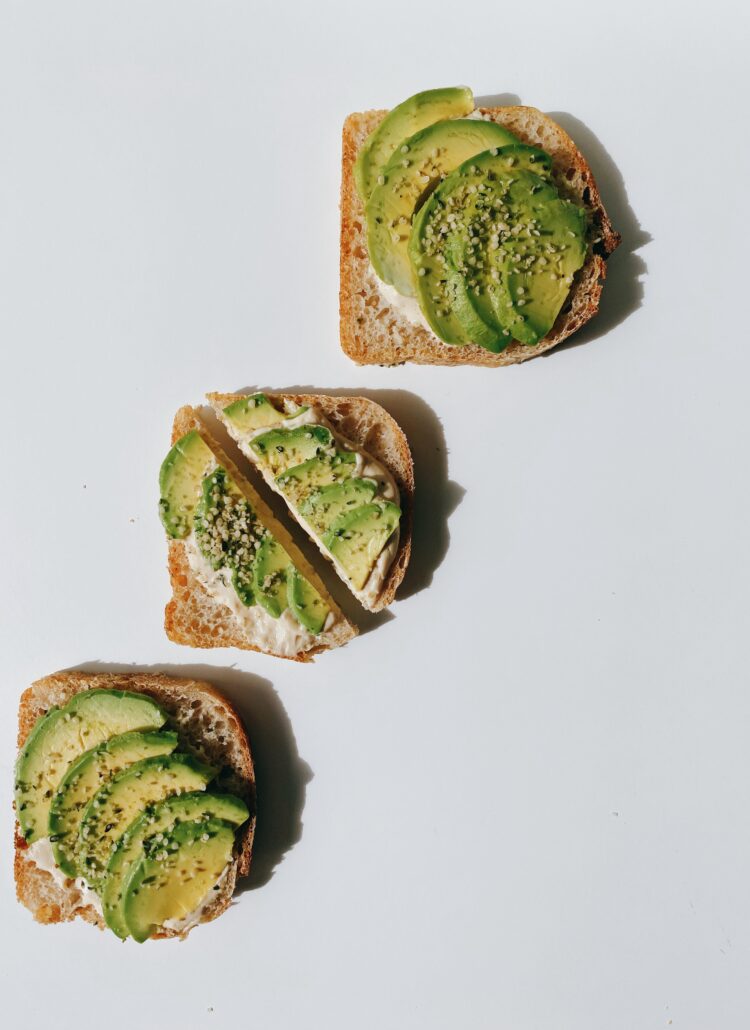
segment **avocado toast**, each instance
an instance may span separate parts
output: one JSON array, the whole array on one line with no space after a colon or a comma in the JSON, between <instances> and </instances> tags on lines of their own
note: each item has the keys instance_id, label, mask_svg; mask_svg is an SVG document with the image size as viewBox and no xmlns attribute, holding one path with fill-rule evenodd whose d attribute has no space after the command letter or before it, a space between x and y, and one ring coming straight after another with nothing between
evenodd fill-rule
<instances>
[{"instance_id":1,"label":"avocado toast","mask_svg":"<svg viewBox=\"0 0 750 1030\"><path fill-rule=\"evenodd\" d=\"M340 397L317 394L254 393L249 395L209 393L208 398L221 421L247 459L258 469L268 486L283 497L291 512L360 603L369 611L378 611L390 604L403 578L410 558L414 475L408 440L392 416L374 401L364 397Z\"/></svg>"},{"instance_id":2,"label":"avocado toast","mask_svg":"<svg viewBox=\"0 0 750 1030\"><path fill-rule=\"evenodd\" d=\"M165 610L165 630L172 641L195 647L236 647L305 662L320 652L347 642L357 631L341 611L306 558L260 496L211 437L196 410L184 406L174 418L171 449L163 463L160 475L160 513L168 540L168 563L173 595Z\"/></svg>"},{"instance_id":3,"label":"avocado toast","mask_svg":"<svg viewBox=\"0 0 750 1030\"><path fill-rule=\"evenodd\" d=\"M621 240L609 221L590 168L570 137L551 119L534 108L516 106L475 109L471 91L462 87L419 93L392 110L351 114L344 124L341 191L340 330L342 349L359 364L469 364L493 367L527 360L561 343L597 313L608 258Z\"/></svg>"},{"instance_id":4,"label":"avocado toast","mask_svg":"<svg viewBox=\"0 0 750 1030\"><path fill-rule=\"evenodd\" d=\"M255 791L252 759L244 728L233 706L207 683L163 675L62 672L37 681L23 693L20 701L15 791L16 825L14 870L18 898L42 924L82 919L136 941L186 935L194 926L217 917L228 907L236 880L249 872L255 822Z\"/></svg>"}]
</instances>

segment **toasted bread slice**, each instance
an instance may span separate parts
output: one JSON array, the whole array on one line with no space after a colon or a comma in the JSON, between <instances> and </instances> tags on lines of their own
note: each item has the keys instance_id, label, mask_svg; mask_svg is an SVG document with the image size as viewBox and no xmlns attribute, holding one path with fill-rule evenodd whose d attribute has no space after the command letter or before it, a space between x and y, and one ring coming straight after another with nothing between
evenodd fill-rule
<instances>
[{"instance_id":1,"label":"toasted bread slice","mask_svg":"<svg viewBox=\"0 0 750 1030\"><path fill-rule=\"evenodd\" d=\"M399 490L402 515L400 522L398 549L380 591L375 599L371 601L356 595L365 608L371 611L380 611L393 601L397 590L404 577L411 553L414 480L413 462L407 438L394 418L380 405L366 397L356 396L339 397L316 394L271 393L263 391L269 398L278 402L287 401L296 406L305 405L319 410L334 429L352 449L373 457L390 471ZM207 397L220 419L227 425L222 410L244 395L211 393ZM257 466L268 486L283 497L272 476L262 466ZM310 537L329 561L330 557L317 536ZM348 581L334 565L342 580L349 587ZM290 507L291 514L296 517L294 510Z\"/></svg>"},{"instance_id":2,"label":"toasted bread slice","mask_svg":"<svg viewBox=\"0 0 750 1030\"><path fill-rule=\"evenodd\" d=\"M596 314L606 273L606 259L620 243L620 237L610 223L589 166L568 134L549 117L529 106L478 108L482 115L506 127L524 143L540 147L552 157L555 181L561 194L586 208L590 225L589 253L583 266L576 275L567 301L549 335L531 347L514 341L500 353L493 353L477 345L447 345L424 327L411 322L388 304L381 294L377 277L370 264L364 207L355 186L354 164L361 145L387 114L385 110L351 114L344 123L342 161L340 280L340 338L343 351L358 364L396 365L410 361L418 364L497 366L525 361L561 343Z\"/></svg>"},{"instance_id":3,"label":"toasted bread slice","mask_svg":"<svg viewBox=\"0 0 750 1030\"><path fill-rule=\"evenodd\" d=\"M18 748L22 747L38 718L54 707L60 707L80 692L95 689L125 690L150 695L166 710L183 746L205 762L227 770L229 789L248 803L250 820L238 831L234 861L219 893L200 921L207 922L217 917L229 906L236 880L249 873L255 825L255 780L250 748L241 719L231 703L206 682L154 674L115 674L76 672L61 672L36 681L21 695L18 720ZM14 868L17 898L39 922L46 924L64 922L79 917L104 930L104 921L71 879L60 885L49 872L38 867L28 856L28 848L16 821ZM159 937L185 936L177 931L164 930Z\"/></svg>"},{"instance_id":4,"label":"toasted bread slice","mask_svg":"<svg viewBox=\"0 0 750 1030\"><path fill-rule=\"evenodd\" d=\"M165 610L165 629L168 637L175 642L201 648L234 647L269 654L301 662L311 661L314 655L345 643L357 634L357 629L346 617L329 594L317 573L299 550L288 531L276 519L267 505L211 436L196 410L186 405L177 412L173 423L172 444L192 429L197 430L205 442L245 496L261 522L284 548L299 571L318 591L336 617L333 626L319 635L310 647L293 655L276 653L249 637L245 628L228 608L210 594L201 583L190 566L184 542L180 540L169 540L168 563L173 594Z\"/></svg>"}]
</instances>

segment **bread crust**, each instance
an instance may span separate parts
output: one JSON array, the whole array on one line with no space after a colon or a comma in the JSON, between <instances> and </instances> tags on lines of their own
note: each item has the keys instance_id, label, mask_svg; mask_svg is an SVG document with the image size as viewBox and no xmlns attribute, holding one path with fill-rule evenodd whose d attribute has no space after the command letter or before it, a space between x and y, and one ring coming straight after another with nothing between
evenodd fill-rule
<instances>
[{"instance_id":1,"label":"bread crust","mask_svg":"<svg viewBox=\"0 0 750 1030\"><path fill-rule=\"evenodd\" d=\"M358 364L392 365L406 363L495 367L526 361L558 345L590 320L598 311L603 282L606 277L606 260L621 241L609 220L591 170L570 136L554 121L535 108L520 106L478 108L484 116L505 127L525 143L543 148L552 156L555 181L562 195L586 207L590 225L590 248L584 265L575 276L569 298L549 334L532 347L515 341L497 355L475 344L447 345L424 327L412 324L383 300L377 278L370 265L367 247L365 211L354 182L354 163L364 141L386 115L385 109L351 114L344 122L342 144L340 283L340 340L343 351Z\"/></svg>"},{"instance_id":2,"label":"bread crust","mask_svg":"<svg viewBox=\"0 0 750 1030\"><path fill-rule=\"evenodd\" d=\"M229 787L247 803L251 816L237 836L234 860L222 889L201 920L206 923L217 917L229 906L237 878L249 874L256 821L255 779L249 742L240 716L233 704L207 682L151 673L90 673L77 671L56 673L36 681L22 693L19 704L17 744L20 750L38 719L53 707L61 707L78 693L93 689L124 690L149 695L164 708L178 731L181 743L205 762L226 768ZM73 879L60 886L50 874L26 858L27 846L16 819L14 834L14 873L17 897L39 923L52 924L80 918L104 930L105 924L95 909L85 903ZM165 929L158 938L185 937L186 933Z\"/></svg>"},{"instance_id":3,"label":"bread crust","mask_svg":"<svg viewBox=\"0 0 750 1030\"><path fill-rule=\"evenodd\" d=\"M406 572L411 554L414 494L414 472L412 456L406 435L391 414L375 401L363 396L340 397L327 395L274 392L263 390L267 397L280 401L286 399L297 405L306 405L318 408L333 427L353 448L373 457L390 470L400 491L402 514L399 531L399 546L380 593L375 601L364 607L373 612L380 611L392 602ZM218 414L227 406L247 394L229 394L211 393L206 396ZM311 538L324 555L318 539Z\"/></svg>"},{"instance_id":4,"label":"bread crust","mask_svg":"<svg viewBox=\"0 0 750 1030\"><path fill-rule=\"evenodd\" d=\"M184 543L178 540L168 540L168 567L173 594L165 609L164 623L166 635L174 642L198 648L234 647L300 662L310 662L318 654L345 643L357 634L357 630L331 598L318 575L301 554L288 533L275 519L266 505L211 436L199 415L191 406L184 406L175 415L172 432L172 444L193 429L198 429L218 460L245 493L261 519L285 548L302 574L312 582L338 617L337 625L325 634L325 642L294 655L281 655L257 645L250 640L229 609L210 595L199 581L189 564Z\"/></svg>"}]
</instances>

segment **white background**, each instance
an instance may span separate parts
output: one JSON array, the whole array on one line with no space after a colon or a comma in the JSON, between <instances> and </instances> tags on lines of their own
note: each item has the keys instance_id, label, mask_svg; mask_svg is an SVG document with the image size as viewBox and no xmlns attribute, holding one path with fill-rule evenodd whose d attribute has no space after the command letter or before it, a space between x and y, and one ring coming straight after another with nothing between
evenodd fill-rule
<instances>
[{"instance_id":1,"label":"white background","mask_svg":"<svg viewBox=\"0 0 750 1030\"><path fill-rule=\"evenodd\" d=\"M2 583L0 987L6 1025L77 1027L447 1028L519 1030L722 1030L750 1025L750 696L747 665L749 346L747 338L748 17L739 3L580 3L433 3L21 2L0 2L0 341L3 363ZM356 368L337 347L340 125L348 111L393 105L419 89L465 82L480 96L506 94L560 116L590 161L623 244L611 263L601 316L569 346L513 369ZM155 482L176 408L206 392L254 386L363 390L386 405L411 435L418 486L414 561L391 619L309 667L236 651L194 652L164 639L161 614L169 593ZM220 920L180 943L128 946L81 923L43 929L14 900L11 867L11 790L17 696L32 679L61 668L102 663L198 672L226 689L245 712L259 767L260 825L253 888Z\"/></svg>"}]
</instances>

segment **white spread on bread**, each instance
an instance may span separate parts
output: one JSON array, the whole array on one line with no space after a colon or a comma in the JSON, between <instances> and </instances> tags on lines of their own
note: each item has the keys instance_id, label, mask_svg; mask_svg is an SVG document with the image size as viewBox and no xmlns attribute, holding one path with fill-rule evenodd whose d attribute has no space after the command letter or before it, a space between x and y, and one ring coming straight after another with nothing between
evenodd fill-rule
<instances>
[{"instance_id":1,"label":"white spread on bread","mask_svg":"<svg viewBox=\"0 0 750 1030\"><path fill-rule=\"evenodd\" d=\"M289 607L277 618L272 617L260 604L244 606L231 581L231 571L225 567L215 570L200 551L194 531L183 541L189 564L196 577L209 595L229 609L257 647L283 657L291 657L310 649L320 643L320 637L314 635L301 625ZM324 634L335 622L334 612L329 612L323 631Z\"/></svg>"},{"instance_id":2,"label":"white spread on bread","mask_svg":"<svg viewBox=\"0 0 750 1030\"><path fill-rule=\"evenodd\" d=\"M375 500L386 500L400 505L400 496L398 487L391 473L383 464L338 433L322 412L312 404L295 417L283 420L283 429L293 429L302 425L321 425L328 429L339 446L356 453L356 463L353 475L359 478L370 478L378 482L379 488ZM349 582L350 588L357 598L370 604L376 602L398 550L400 532L397 527L378 557L362 589L357 591ZM256 455L248 445L253 439L275 427L264 426L243 434L241 439L237 440L241 450L254 464L258 464ZM295 507L294 517L313 540L318 540L318 535ZM335 556L326 551L326 555L330 558L344 580L348 581L348 574ZM266 481L278 493L282 494L272 476L268 474ZM293 405L285 398L283 402L287 409Z\"/></svg>"},{"instance_id":3,"label":"white spread on bread","mask_svg":"<svg viewBox=\"0 0 750 1030\"><path fill-rule=\"evenodd\" d=\"M416 298L402 295L391 285L386 283L380 279L370 263L370 271L377 284L378 291L384 303L409 323L420 327L431 333L433 332L424 316Z\"/></svg>"},{"instance_id":4,"label":"white spread on bread","mask_svg":"<svg viewBox=\"0 0 750 1030\"><path fill-rule=\"evenodd\" d=\"M36 839L23 853L24 859L31 862L40 870L51 875L57 885L64 888L70 888L72 883L74 889L81 895L80 907L91 907L103 918L102 904L97 893L91 889L83 878L72 880L65 875L56 864L51 843L48 837ZM186 933L195 926L202 922L207 912L214 902L230 870L231 863L225 867L215 885L211 887L199 904L193 910L182 917L163 921L163 928L181 934Z\"/></svg>"},{"instance_id":5,"label":"white spread on bread","mask_svg":"<svg viewBox=\"0 0 750 1030\"><path fill-rule=\"evenodd\" d=\"M103 917L102 906L98 894L90 888L83 878L70 879L56 864L52 847L49 837L43 837L36 840L23 850L24 859L31 862L39 869L51 875L58 886L68 888L72 886L81 896L80 907L92 907L102 919Z\"/></svg>"}]
</instances>

